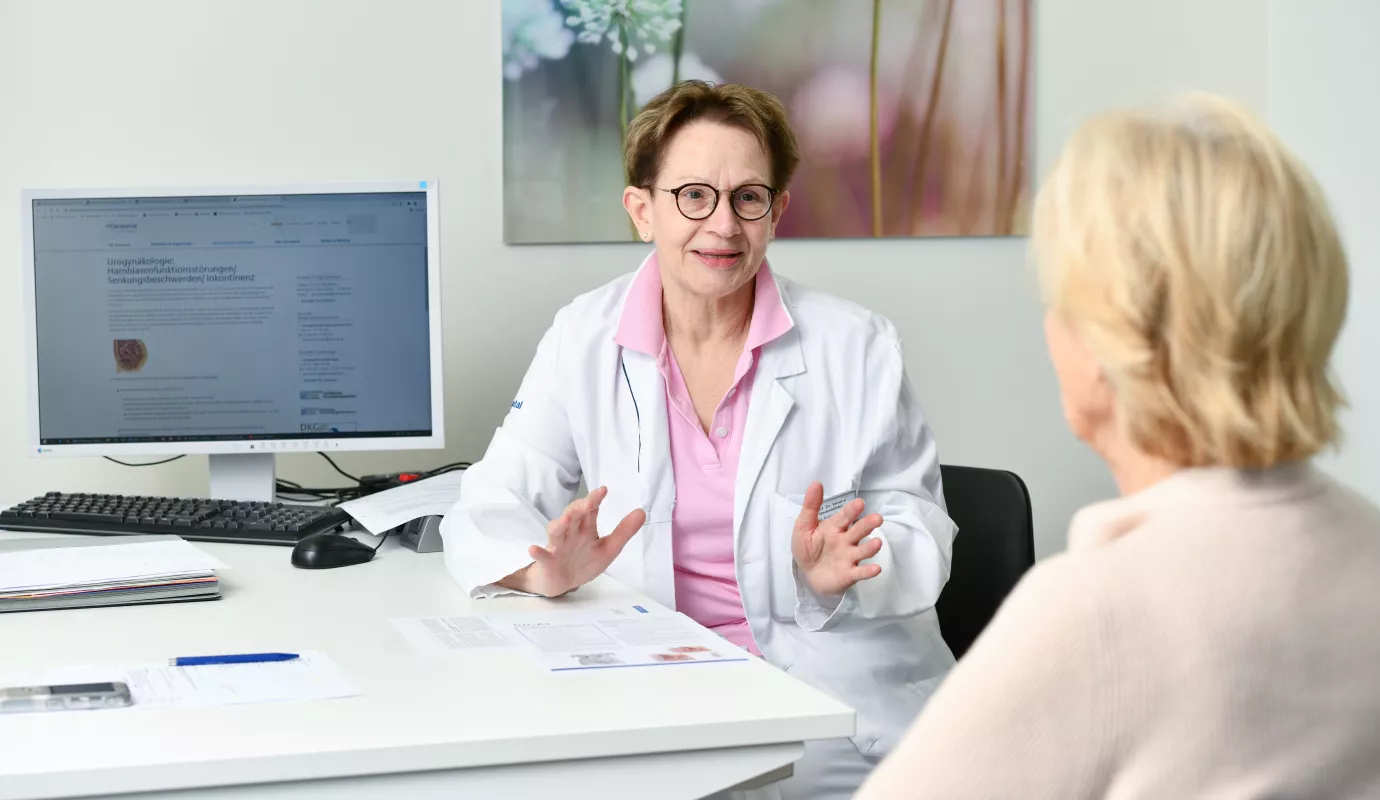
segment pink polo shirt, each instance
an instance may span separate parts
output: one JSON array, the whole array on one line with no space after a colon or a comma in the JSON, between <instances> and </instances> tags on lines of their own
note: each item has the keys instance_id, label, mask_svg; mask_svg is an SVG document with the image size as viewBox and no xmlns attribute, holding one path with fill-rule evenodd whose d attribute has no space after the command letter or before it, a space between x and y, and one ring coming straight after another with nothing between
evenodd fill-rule
<instances>
[{"instance_id":1,"label":"pink polo shirt","mask_svg":"<svg viewBox=\"0 0 1380 800\"><path fill-rule=\"evenodd\" d=\"M636 276L628 294L615 339L621 346L655 357L665 382L669 429L669 441L676 492L672 523L676 607L679 611L754 654L761 655L747 623L736 578L733 527L734 489L756 362L762 346L789 331L794 325L784 306L768 265L764 262L756 276L753 314L744 348L737 365L733 383L718 404L708 433L701 426L679 367L665 337L662 312L662 283L655 255Z\"/></svg>"}]
</instances>

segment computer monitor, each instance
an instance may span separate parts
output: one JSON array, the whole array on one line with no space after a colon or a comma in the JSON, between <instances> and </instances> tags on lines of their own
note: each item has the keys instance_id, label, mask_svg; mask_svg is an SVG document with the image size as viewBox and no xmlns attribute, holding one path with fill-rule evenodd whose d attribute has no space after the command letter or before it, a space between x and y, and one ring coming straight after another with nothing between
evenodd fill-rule
<instances>
[{"instance_id":1,"label":"computer monitor","mask_svg":"<svg viewBox=\"0 0 1380 800\"><path fill-rule=\"evenodd\" d=\"M160 189L31 190L23 193L23 235L28 321L27 352L30 453L35 457L209 454L211 498L270 501L274 495L274 456L283 452L420 449L444 447L438 186L433 180L383 183Z\"/></svg>"}]
</instances>

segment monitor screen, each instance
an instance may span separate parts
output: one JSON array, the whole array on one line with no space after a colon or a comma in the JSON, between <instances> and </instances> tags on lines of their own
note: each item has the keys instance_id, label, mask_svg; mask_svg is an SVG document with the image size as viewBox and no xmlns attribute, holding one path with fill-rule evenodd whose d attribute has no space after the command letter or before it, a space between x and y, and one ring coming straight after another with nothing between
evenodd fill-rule
<instances>
[{"instance_id":1,"label":"monitor screen","mask_svg":"<svg viewBox=\"0 0 1380 800\"><path fill-rule=\"evenodd\" d=\"M103 196L36 194L25 198L31 218L32 358L38 447L154 445L163 452L184 452L186 443L237 443L242 446L191 450L195 452L241 452L247 443L271 440L290 450L294 441L349 447L350 440L429 440L436 432L439 335L432 310L436 274L429 251L435 216L425 184L410 182L411 190L259 193Z\"/></svg>"}]
</instances>

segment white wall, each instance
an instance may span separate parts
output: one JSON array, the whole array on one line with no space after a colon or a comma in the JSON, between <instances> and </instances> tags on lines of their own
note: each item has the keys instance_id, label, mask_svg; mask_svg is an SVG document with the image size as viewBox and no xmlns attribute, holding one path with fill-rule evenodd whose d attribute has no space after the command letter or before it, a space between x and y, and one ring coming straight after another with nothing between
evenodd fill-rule
<instances>
[{"instance_id":1,"label":"white wall","mask_svg":"<svg viewBox=\"0 0 1380 800\"><path fill-rule=\"evenodd\" d=\"M125 2L0 0L0 107L6 111L0 141L0 338L21 342L18 193L21 187L246 182L431 176L442 181L449 449L443 453L341 456L348 469L372 471L478 458L505 410L544 325L568 297L635 267L642 253L635 245L509 248L501 244L501 181L499 7L497 0L378 2L355 0L129 0ZM785 242L773 245L773 263L785 274L867 304L894 319L905 339L912 378L937 432L944 462L1013 468L1033 489L1040 554L1062 549L1066 521L1077 507L1115 491L1102 465L1066 433L1040 335L1040 313L1021 239L930 240ZM1035 117L1041 173L1067 134L1084 116L1109 106L1147 102L1181 89L1214 89L1264 111L1266 96L1266 9L1254 0L1038 0ZM32 463L24 455L22 354L6 346L0 388L0 502L49 489L193 493L204 491L203 459L132 471L97 460ZM281 456L279 474L306 482L333 481L330 471L312 455Z\"/></svg>"},{"instance_id":2,"label":"white wall","mask_svg":"<svg viewBox=\"0 0 1380 800\"><path fill-rule=\"evenodd\" d=\"M1380 53L1374 37L1380 30L1380 4L1350 0L1271 0L1269 7L1269 117L1276 130L1316 173L1338 219L1351 261L1351 282L1348 318L1333 362L1352 407L1343 415L1344 443L1339 453L1321 460L1324 468L1380 503L1380 361L1375 353L1380 340L1380 229L1375 218L1380 204L1380 104L1374 83L1380 75Z\"/></svg>"}]
</instances>

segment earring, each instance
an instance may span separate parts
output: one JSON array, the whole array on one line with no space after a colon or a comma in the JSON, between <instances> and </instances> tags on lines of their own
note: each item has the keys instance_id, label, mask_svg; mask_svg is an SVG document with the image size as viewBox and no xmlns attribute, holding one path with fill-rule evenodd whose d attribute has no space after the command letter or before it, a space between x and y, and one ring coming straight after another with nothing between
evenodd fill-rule
<instances>
[{"instance_id":1,"label":"earring","mask_svg":"<svg viewBox=\"0 0 1380 800\"><path fill-rule=\"evenodd\" d=\"M642 239L645 241L650 241L651 236L652 235L648 232L643 231L642 234Z\"/></svg>"}]
</instances>

